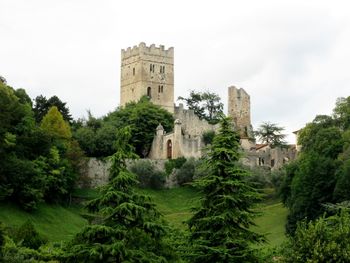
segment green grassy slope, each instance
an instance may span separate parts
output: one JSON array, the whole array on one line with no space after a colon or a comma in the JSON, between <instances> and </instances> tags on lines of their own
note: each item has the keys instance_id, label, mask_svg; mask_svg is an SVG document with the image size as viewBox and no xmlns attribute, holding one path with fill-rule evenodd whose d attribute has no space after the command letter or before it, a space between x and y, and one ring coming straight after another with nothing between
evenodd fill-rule
<instances>
[{"instance_id":1,"label":"green grassy slope","mask_svg":"<svg viewBox=\"0 0 350 263\"><path fill-rule=\"evenodd\" d=\"M191 208L197 204L199 199L199 194L193 189L189 187L181 187L183 188L166 189L160 190L144 189L140 189L139 191L152 197L152 199L156 204L159 210L164 216L167 221L171 224L184 230L185 226L183 222L190 218L191 212Z\"/></svg>"},{"instance_id":2,"label":"green grassy slope","mask_svg":"<svg viewBox=\"0 0 350 263\"><path fill-rule=\"evenodd\" d=\"M199 194L191 188L186 187L184 188L180 188L165 190L156 190L144 189L140 190L142 193L150 195L156 204L158 208L168 222L176 227L180 227L184 230L186 226L182 223L191 216L191 207L198 204ZM266 203L262 203L259 210L262 212L261 216L257 217L255 221L257 225L255 229L261 233L267 234L268 246L273 246L281 244L285 240L284 229L287 213L287 209L277 200L269 199Z\"/></svg>"},{"instance_id":3,"label":"green grassy slope","mask_svg":"<svg viewBox=\"0 0 350 263\"><path fill-rule=\"evenodd\" d=\"M11 227L17 227L24 223L26 220L30 220L34 225L37 231L42 235L48 238L49 241L56 242L69 240L87 224L87 221L80 216L77 209L70 209L57 205L51 205L41 204L36 211L29 213L24 211L14 204L4 203L0 203L0 221Z\"/></svg>"},{"instance_id":4,"label":"green grassy slope","mask_svg":"<svg viewBox=\"0 0 350 263\"><path fill-rule=\"evenodd\" d=\"M0 220L9 226L19 226L29 219L33 222L37 230L51 241L63 241L71 239L87 222L80 215L80 207L67 208L57 205L40 205L38 210L32 213L28 213L22 210L18 207L12 204L0 203ZM144 194L150 195L160 211L168 222L175 227L185 229L186 225L182 223L191 217L191 207L198 205L199 195L193 188L187 187L182 188L168 189L161 190L141 189L137 190ZM286 219L287 211L278 201L269 200L265 203L261 204L261 209L262 215L256 219L256 230L261 233L268 233L267 238L269 242L266 246L272 246L280 244L285 238L284 231L284 227ZM98 196L97 190L91 189L83 189L75 191L74 196L82 200L90 199Z\"/></svg>"},{"instance_id":5,"label":"green grassy slope","mask_svg":"<svg viewBox=\"0 0 350 263\"><path fill-rule=\"evenodd\" d=\"M261 207L262 216L256 218L255 222L257 226L256 227L257 232L261 233L266 234L267 239L268 243L267 246L274 246L279 245L286 239L285 232L285 226L287 215L287 210L280 202L270 203L265 205L263 204Z\"/></svg>"}]
</instances>

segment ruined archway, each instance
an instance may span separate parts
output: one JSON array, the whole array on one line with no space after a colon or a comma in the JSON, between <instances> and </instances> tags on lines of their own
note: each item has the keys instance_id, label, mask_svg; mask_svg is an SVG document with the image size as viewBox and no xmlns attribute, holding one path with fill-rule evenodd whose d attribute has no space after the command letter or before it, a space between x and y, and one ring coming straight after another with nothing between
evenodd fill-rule
<instances>
[{"instance_id":1,"label":"ruined archway","mask_svg":"<svg viewBox=\"0 0 350 263\"><path fill-rule=\"evenodd\" d=\"M169 139L167 142L167 157L168 159L172 159L172 141Z\"/></svg>"}]
</instances>

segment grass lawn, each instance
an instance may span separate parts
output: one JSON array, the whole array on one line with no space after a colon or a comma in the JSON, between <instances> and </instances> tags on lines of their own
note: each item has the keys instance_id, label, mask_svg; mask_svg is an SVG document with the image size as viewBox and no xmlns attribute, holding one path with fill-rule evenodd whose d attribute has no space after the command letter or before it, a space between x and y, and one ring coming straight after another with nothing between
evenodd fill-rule
<instances>
[{"instance_id":1,"label":"grass lawn","mask_svg":"<svg viewBox=\"0 0 350 263\"><path fill-rule=\"evenodd\" d=\"M266 234L267 239L269 244L263 246L269 246L273 247L274 246L279 245L286 239L285 232L285 226L287 215L287 209L283 206L281 202L276 202L274 203L262 204L261 209L262 215L255 220L257 232L261 233Z\"/></svg>"},{"instance_id":2,"label":"grass lawn","mask_svg":"<svg viewBox=\"0 0 350 263\"><path fill-rule=\"evenodd\" d=\"M87 221L79 215L77 210L73 208L67 208L57 205L51 205L41 204L36 211L30 213L26 212L16 205L7 203L0 203L0 221L11 227L18 227L28 220L30 220L34 225L37 231L42 235L46 237L52 242L66 241L71 239L75 234L81 230L83 226L87 224Z\"/></svg>"},{"instance_id":3,"label":"grass lawn","mask_svg":"<svg viewBox=\"0 0 350 263\"><path fill-rule=\"evenodd\" d=\"M54 242L70 240L88 222L80 216L81 206L77 205L67 208L57 205L51 205L41 204L38 210L31 213L27 213L15 205L6 203L0 203L0 221L11 227L19 226L27 220L31 220L38 232L47 237L50 241ZM182 229L186 229L186 225L182 223L191 217L191 208L199 203L200 194L190 187L179 188L158 190L146 189L139 189L138 192L151 196L158 208L168 222L175 227ZM261 204L260 208L262 215L256 219L256 231L267 234L268 244L263 246L272 246L279 245L285 238L284 231L284 227L286 220L287 211L278 200L269 200ZM94 198L98 196L98 191L95 189L79 189L74 192L74 197L82 201Z\"/></svg>"},{"instance_id":4,"label":"grass lawn","mask_svg":"<svg viewBox=\"0 0 350 263\"><path fill-rule=\"evenodd\" d=\"M183 229L186 227L183 223L185 221L191 216L191 208L197 204L199 199L199 195L193 188L187 187L181 187L183 188L165 189L161 190L143 189L138 190L144 194L151 196L153 200L156 204L159 210L164 216L167 221L174 226Z\"/></svg>"}]
</instances>

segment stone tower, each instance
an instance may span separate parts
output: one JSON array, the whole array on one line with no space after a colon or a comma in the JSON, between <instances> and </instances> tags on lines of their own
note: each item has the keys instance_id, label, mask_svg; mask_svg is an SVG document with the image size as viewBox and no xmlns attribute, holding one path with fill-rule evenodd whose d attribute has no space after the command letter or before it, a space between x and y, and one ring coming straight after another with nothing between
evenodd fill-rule
<instances>
[{"instance_id":1,"label":"stone tower","mask_svg":"<svg viewBox=\"0 0 350 263\"><path fill-rule=\"evenodd\" d=\"M239 131L241 138L246 138L252 136L252 130L250 112L250 97L246 91L242 88L237 88L234 86L228 87L228 114L232 119L237 130Z\"/></svg>"},{"instance_id":2,"label":"stone tower","mask_svg":"<svg viewBox=\"0 0 350 263\"><path fill-rule=\"evenodd\" d=\"M123 106L127 103L133 101L138 101L142 96L146 95L150 97L153 103L162 107L172 113L174 112L174 48L165 49L161 44L158 48L153 44L148 48L145 43L141 42L138 46L121 50L121 77L120 100L120 105Z\"/></svg>"}]
</instances>

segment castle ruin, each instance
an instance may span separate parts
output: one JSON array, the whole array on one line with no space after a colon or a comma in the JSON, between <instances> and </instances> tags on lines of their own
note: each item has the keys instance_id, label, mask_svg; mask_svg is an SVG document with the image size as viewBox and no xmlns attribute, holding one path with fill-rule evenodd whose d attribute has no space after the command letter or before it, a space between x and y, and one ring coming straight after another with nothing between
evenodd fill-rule
<instances>
[{"instance_id":1,"label":"castle ruin","mask_svg":"<svg viewBox=\"0 0 350 263\"><path fill-rule=\"evenodd\" d=\"M204 143L202 137L204 132L217 130L219 125L211 125L205 120L200 119L192 110L184 109L183 105L174 106L174 48L165 49L161 44L158 48L153 44L149 47L143 42L138 45L121 51L121 74L120 97L120 106L124 106L127 102L137 101L144 95L148 96L153 104L158 105L167 110L174 115L175 122L173 131L165 131L161 124L158 125L148 158L157 160L166 159L174 159L180 157L188 157L200 158L203 154ZM286 162L295 157L294 149L287 149L272 148L268 145L260 145L255 143L251 122L250 103L250 95L243 89L232 86L228 88L228 114L232 119L235 129L239 132L241 140L241 146L245 153L243 160L244 164L252 167L259 166L266 166L272 169L279 168Z\"/></svg>"}]
</instances>

